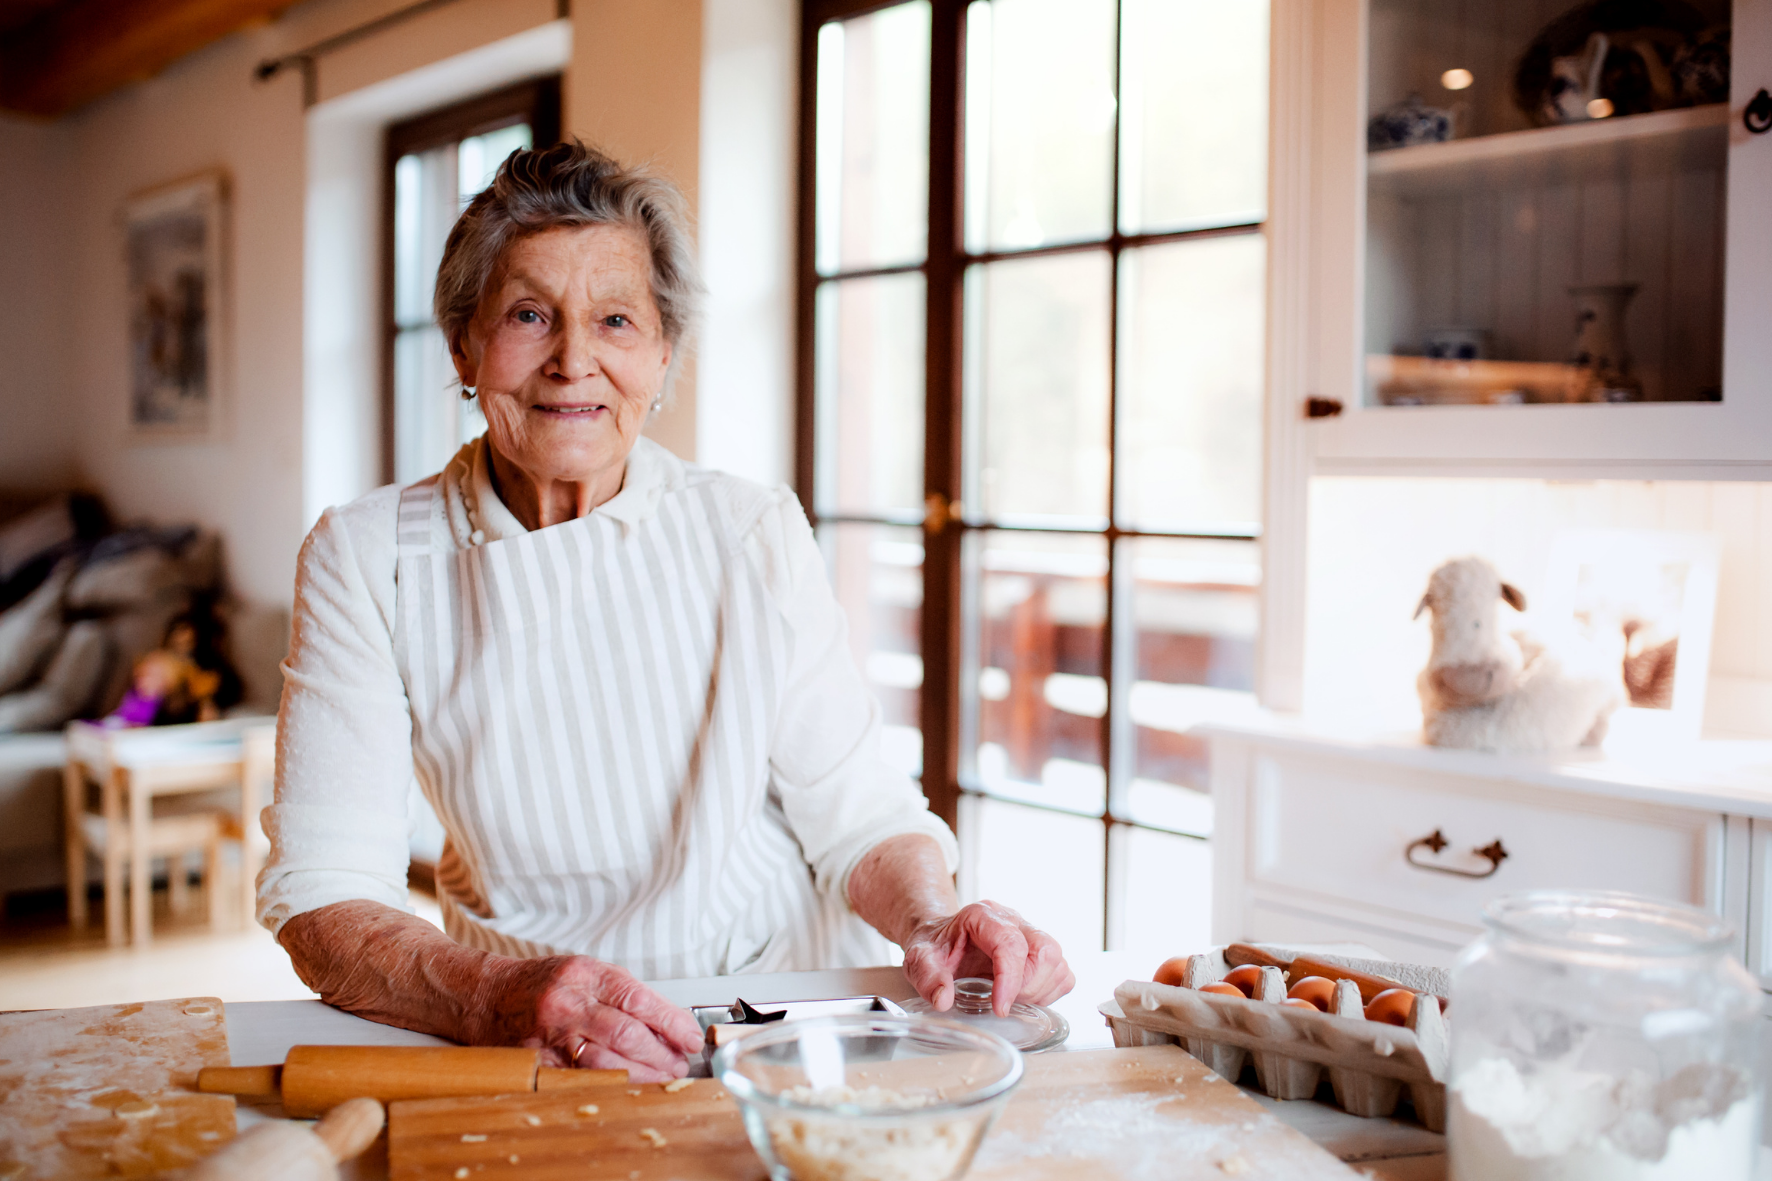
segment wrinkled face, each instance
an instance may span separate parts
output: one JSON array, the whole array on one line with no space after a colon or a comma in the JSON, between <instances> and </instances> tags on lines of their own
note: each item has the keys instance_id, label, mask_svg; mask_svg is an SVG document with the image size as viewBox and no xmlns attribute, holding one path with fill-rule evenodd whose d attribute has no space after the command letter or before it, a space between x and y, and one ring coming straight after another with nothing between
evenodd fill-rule
<instances>
[{"instance_id":1,"label":"wrinkled face","mask_svg":"<svg viewBox=\"0 0 1772 1181\"><path fill-rule=\"evenodd\" d=\"M622 466L662 388L672 353L650 288L651 262L643 237L627 227L603 225L552 229L517 241L506 250L465 333L451 348L461 382L477 390L493 448L536 481L582 482Z\"/></svg>"}]
</instances>

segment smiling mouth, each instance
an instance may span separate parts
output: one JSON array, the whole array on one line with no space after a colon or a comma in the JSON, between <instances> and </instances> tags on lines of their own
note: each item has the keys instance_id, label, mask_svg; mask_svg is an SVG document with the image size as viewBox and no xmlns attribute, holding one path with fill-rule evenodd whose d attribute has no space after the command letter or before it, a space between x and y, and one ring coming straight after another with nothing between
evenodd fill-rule
<instances>
[{"instance_id":1,"label":"smiling mouth","mask_svg":"<svg viewBox=\"0 0 1772 1181\"><path fill-rule=\"evenodd\" d=\"M570 417L585 417L594 416L597 412L608 410L605 404L565 405L533 404L532 410L553 416Z\"/></svg>"}]
</instances>

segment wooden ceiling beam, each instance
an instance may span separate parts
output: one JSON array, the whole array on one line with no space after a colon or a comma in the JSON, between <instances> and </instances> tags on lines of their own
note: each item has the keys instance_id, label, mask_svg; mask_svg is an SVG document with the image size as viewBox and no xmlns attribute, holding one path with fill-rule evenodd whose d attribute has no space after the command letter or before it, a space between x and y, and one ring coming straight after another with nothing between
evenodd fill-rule
<instances>
[{"instance_id":1,"label":"wooden ceiling beam","mask_svg":"<svg viewBox=\"0 0 1772 1181\"><path fill-rule=\"evenodd\" d=\"M59 116L122 86L154 76L174 61L236 31L273 18L297 0L70 0L44 11L23 26L0 37L0 109L47 117Z\"/></svg>"}]
</instances>

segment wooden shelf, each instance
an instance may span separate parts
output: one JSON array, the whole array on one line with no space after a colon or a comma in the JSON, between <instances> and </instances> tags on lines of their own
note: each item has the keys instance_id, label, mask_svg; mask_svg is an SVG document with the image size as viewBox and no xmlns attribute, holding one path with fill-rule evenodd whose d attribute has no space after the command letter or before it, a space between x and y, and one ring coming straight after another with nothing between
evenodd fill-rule
<instances>
[{"instance_id":1,"label":"wooden shelf","mask_svg":"<svg viewBox=\"0 0 1772 1181\"><path fill-rule=\"evenodd\" d=\"M1637 175L1696 166L1715 166L1725 157L1730 109L1727 104L1716 104L1513 132L1367 153L1366 172L1373 188L1401 196L1424 195L1481 186L1488 188L1554 183L1624 168Z\"/></svg>"}]
</instances>

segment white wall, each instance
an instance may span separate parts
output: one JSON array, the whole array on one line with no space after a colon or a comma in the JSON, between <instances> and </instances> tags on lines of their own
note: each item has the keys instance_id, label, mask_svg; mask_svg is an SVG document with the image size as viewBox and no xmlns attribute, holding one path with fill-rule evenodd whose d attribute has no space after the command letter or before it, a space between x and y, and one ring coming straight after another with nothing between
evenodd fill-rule
<instances>
[{"instance_id":1,"label":"white wall","mask_svg":"<svg viewBox=\"0 0 1772 1181\"><path fill-rule=\"evenodd\" d=\"M69 239L68 187L72 150L55 125L0 115L0 293L0 356L6 359L0 367L0 489L55 488L74 481L77 471L75 417L68 412L75 387L71 366L83 338L66 275L65 245Z\"/></svg>"},{"instance_id":2,"label":"white wall","mask_svg":"<svg viewBox=\"0 0 1772 1181\"><path fill-rule=\"evenodd\" d=\"M1357 709L1361 723L1410 728L1420 725L1414 682L1429 647L1428 621L1410 619L1433 568L1448 558L1477 554L1488 558L1533 601L1542 583L1554 536L1565 528L1637 528L1710 532L1721 539L1720 578L1705 726L1712 734L1772 735L1772 484L1737 483L1336 477L1311 481L1305 708L1318 714Z\"/></svg>"},{"instance_id":3,"label":"white wall","mask_svg":"<svg viewBox=\"0 0 1772 1181\"><path fill-rule=\"evenodd\" d=\"M701 340L695 440L697 461L768 484L785 483L792 478L795 289L793 268L796 200L799 4L793 0L704 0L703 28L700 247L708 294Z\"/></svg>"},{"instance_id":4,"label":"white wall","mask_svg":"<svg viewBox=\"0 0 1772 1181\"><path fill-rule=\"evenodd\" d=\"M287 601L300 534L301 355L300 350L303 178L300 82L291 76L261 86L250 79L253 65L279 41L268 31L231 38L175 65L160 76L104 98L57 125L73 152L67 284L80 311L79 347L71 361L79 468L119 516L196 522L222 531L234 587L249 600ZM134 445L125 437L128 381L124 241L118 213L131 194L207 170L222 170L230 180L232 235L227 284L232 340L218 375L224 392L221 436L214 441Z\"/></svg>"}]
</instances>

